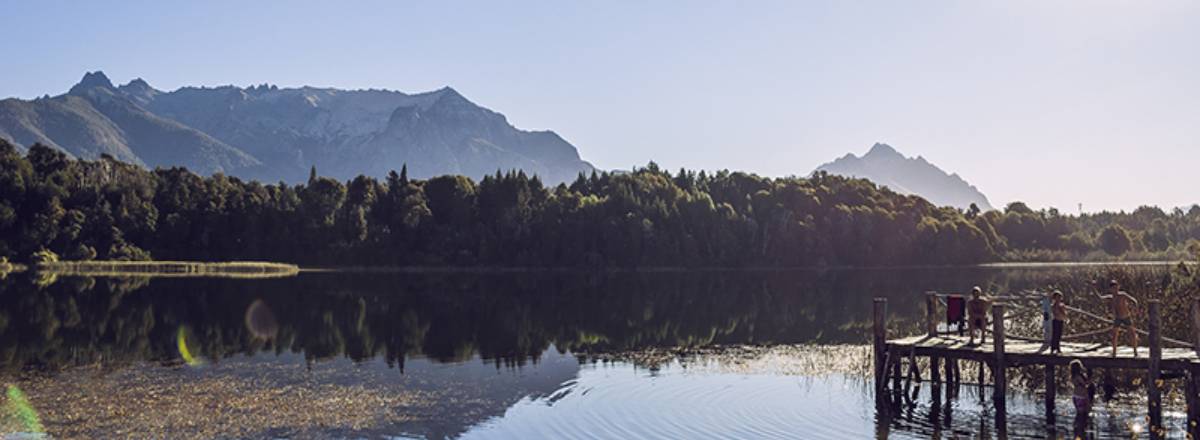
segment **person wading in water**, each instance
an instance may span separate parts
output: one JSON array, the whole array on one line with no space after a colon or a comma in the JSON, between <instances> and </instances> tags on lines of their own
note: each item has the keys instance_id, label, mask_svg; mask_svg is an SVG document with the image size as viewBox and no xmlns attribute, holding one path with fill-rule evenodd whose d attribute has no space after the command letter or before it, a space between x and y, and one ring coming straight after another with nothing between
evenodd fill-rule
<instances>
[{"instance_id":1,"label":"person wading in water","mask_svg":"<svg viewBox=\"0 0 1200 440\"><path fill-rule=\"evenodd\" d=\"M1109 284L1109 294L1096 294L1102 299L1108 301L1113 318L1113 323L1111 332L1112 352L1114 358L1117 354L1117 346L1120 334L1123 329L1129 334L1134 356L1137 357L1138 345L1138 335L1132 321L1133 309L1138 303L1129 293L1120 290L1118 281L1112 279Z\"/></svg>"},{"instance_id":2,"label":"person wading in water","mask_svg":"<svg viewBox=\"0 0 1200 440\"><path fill-rule=\"evenodd\" d=\"M1089 438L1086 434L1087 421L1089 417L1095 392L1095 386L1080 360L1076 359L1070 361L1069 366L1071 382L1073 386L1072 401L1076 410L1075 425L1075 430L1076 438Z\"/></svg>"}]
</instances>

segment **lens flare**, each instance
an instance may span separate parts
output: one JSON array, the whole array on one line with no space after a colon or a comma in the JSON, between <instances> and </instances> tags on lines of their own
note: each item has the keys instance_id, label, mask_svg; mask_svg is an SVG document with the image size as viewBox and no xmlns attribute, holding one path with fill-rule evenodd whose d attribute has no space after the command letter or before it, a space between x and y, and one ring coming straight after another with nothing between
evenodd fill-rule
<instances>
[{"instance_id":1,"label":"lens flare","mask_svg":"<svg viewBox=\"0 0 1200 440\"><path fill-rule=\"evenodd\" d=\"M244 317L245 325L254 337L258 339L269 340L274 338L278 331L278 323L273 313L268 305L261 299L257 299L248 306Z\"/></svg>"},{"instance_id":2,"label":"lens flare","mask_svg":"<svg viewBox=\"0 0 1200 440\"><path fill-rule=\"evenodd\" d=\"M36 411L30 403L21 389L14 385L8 385L6 390L7 406L7 412L16 418L23 430L28 433L45 433L44 428Z\"/></svg>"},{"instance_id":3,"label":"lens flare","mask_svg":"<svg viewBox=\"0 0 1200 440\"><path fill-rule=\"evenodd\" d=\"M186 326L180 326L177 332L177 347L181 357L188 366L200 366L204 364L203 360L193 355L188 346L188 335L189 331Z\"/></svg>"}]
</instances>

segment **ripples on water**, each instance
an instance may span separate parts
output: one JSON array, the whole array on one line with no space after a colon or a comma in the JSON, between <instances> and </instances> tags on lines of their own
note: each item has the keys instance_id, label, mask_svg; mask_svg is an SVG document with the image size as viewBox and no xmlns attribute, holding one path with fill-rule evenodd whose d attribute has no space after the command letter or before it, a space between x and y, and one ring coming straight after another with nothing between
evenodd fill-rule
<instances>
[{"instance_id":1,"label":"ripples on water","mask_svg":"<svg viewBox=\"0 0 1200 440\"><path fill-rule=\"evenodd\" d=\"M521 399L502 416L483 423L466 433L462 438L665 438L720 439L740 438L821 439L884 438L914 439L937 438L991 438L998 435L989 390L981 396L977 387L962 386L957 398L938 406L932 405L929 387L922 387L914 406L906 407L894 417L876 414L870 383L857 375L834 374L815 377L768 374L741 374L716 371L692 372L677 362L653 372L620 363L583 366L578 376L548 396ZM1072 438L1073 408L1068 400L1058 399L1058 424L1053 431L1046 427L1041 397L1025 393L1010 393L1007 417L1007 438ZM1134 438L1145 414L1144 404L1134 401L1098 403L1088 432L1096 438ZM1171 432L1181 433L1186 416L1178 411L1167 411L1163 417Z\"/></svg>"}]
</instances>

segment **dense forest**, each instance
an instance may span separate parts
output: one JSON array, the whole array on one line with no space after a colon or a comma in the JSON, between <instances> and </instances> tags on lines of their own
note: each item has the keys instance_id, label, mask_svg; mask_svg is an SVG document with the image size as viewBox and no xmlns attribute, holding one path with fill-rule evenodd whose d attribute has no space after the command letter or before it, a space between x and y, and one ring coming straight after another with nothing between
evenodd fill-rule
<instances>
[{"instance_id":1,"label":"dense forest","mask_svg":"<svg viewBox=\"0 0 1200 440\"><path fill-rule=\"evenodd\" d=\"M740 172L670 172L652 164L632 171L595 173L553 188L521 172L499 173L476 182L464 176L442 176L424 180L409 179L403 169L380 180L363 175L346 182L319 176L315 168L306 185L266 184L221 175L202 177L180 168L150 170L104 157L95 161L74 160L55 149L35 144L24 154L0 139L0 258L24 261L58 258L74 260L105 259L271 260L312 265L419 265L601 267L769 267L946 264L1035 260L1183 258L1200 250L1200 207L1170 212L1147 206L1132 212L1066 215L1052 209L1036 211L1018 202L990 212L934 206L920 197L902 195L864 180L817 173L807 177L768 178Z\"/></svg>"}]
</instances>

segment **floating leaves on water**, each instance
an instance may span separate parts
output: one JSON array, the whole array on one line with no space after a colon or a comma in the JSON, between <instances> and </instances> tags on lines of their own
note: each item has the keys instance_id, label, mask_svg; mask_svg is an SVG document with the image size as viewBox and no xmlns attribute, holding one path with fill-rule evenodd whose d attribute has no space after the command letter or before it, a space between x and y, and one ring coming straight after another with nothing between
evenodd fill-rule
<instances>
[{"instance_id":1,"label":"floating leaves on water","mask_svg":"<svg viewBox=\"0 0 1200 440\"><path fill-rule=\"evenodd\" d=\"M24 432L31 433L44 433L45 430L36 411L30 403L22 390L18 387L14 385L7 385L5 412L18 421L19 425Z\"/></svg>"},{"instance_id":2,"label":"floating leaves on water","mask_svg":"<svg viewBox=\"0 0 1200 440\"><path fill-rule=\"evenodd\" d=\"M192 354L192 350L189 347L189 342L188 340L191 333L189 328L186 326L180 326L177 332L177 347L181 357L188 366L199 366L204 365L204 361Z\"/></svg>"}]
</instances>

